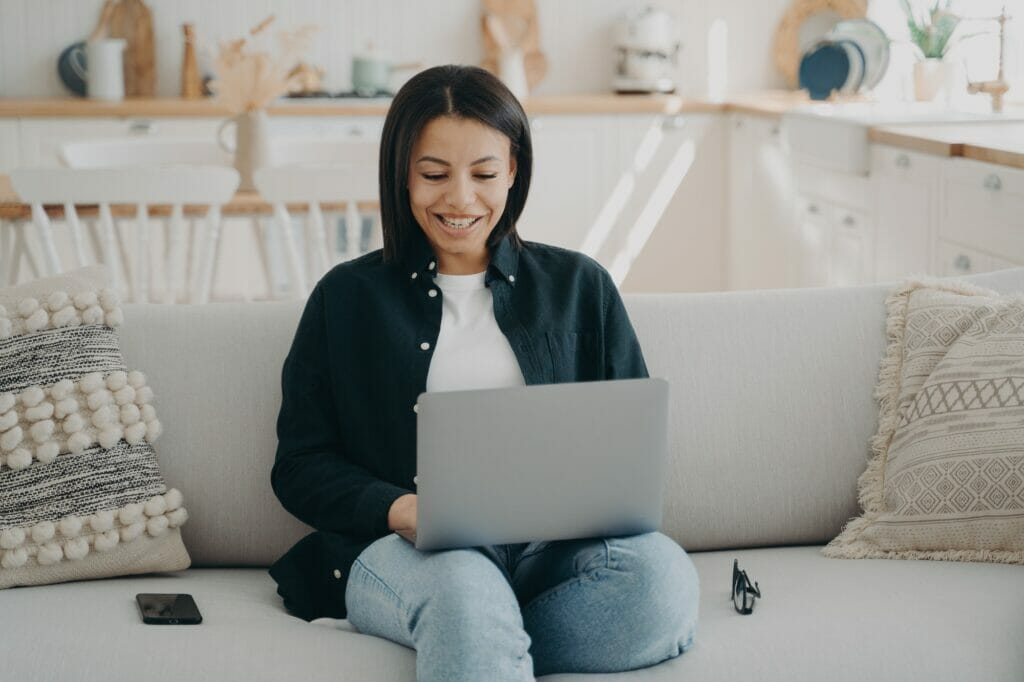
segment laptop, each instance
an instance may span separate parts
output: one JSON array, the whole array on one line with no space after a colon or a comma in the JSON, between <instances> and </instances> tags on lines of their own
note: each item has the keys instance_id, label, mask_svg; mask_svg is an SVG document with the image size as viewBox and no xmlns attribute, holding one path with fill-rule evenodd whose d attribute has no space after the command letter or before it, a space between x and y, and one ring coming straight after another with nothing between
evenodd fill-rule
<instances>
[{"instance_id":1,"label":"laptop","mask_svg":"<svg viewBox=\"0 0 1024 682\"><path fill-rule=\"evenodd\" d=\"M658 530L662 520L663 483L667 457L668 382L662 379L627 379L420 394L418 402L417 439L417 550L433 550L579 538L630 535Z\"/></svg>"}]
</instances>

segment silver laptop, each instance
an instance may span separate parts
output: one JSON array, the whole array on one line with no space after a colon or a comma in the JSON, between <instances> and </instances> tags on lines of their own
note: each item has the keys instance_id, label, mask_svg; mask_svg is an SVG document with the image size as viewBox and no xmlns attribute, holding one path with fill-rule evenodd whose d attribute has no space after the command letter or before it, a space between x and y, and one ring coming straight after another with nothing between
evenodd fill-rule
<instances>
[{"instance_id":1,"label":"silver laptop","mask_svg":"<svg viewBox=\"0 0 1024 682\"><path fill-rule=\"evenodd\" d=\"M668 383L661 379L630 379L421 394L418 401L417 440L417 549L430 550L549 540L627 535L658 530L662 519L663 483L667 452Z\"/></svg>"}]
</instances>

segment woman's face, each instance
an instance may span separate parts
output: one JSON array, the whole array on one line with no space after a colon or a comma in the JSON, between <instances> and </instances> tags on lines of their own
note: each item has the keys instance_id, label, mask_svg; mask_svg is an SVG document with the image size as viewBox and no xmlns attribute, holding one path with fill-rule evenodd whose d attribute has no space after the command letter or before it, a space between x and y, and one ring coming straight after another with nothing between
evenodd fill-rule
<instances>
[{"instance_id":1,"label":"woman's face","mask_svg":"<svg viewBox=\"0 0 1024 682\"><path fill-rule=\"evenodd\" d=\"M484 271L488 263L487 239L503 214L516 169L509 138L502 133L474 119L443 116L434 119L424 127L412 151L408 180L411 211L438 256L438 271L447 274L472 274Z\"/></svg>"}]
</instances>

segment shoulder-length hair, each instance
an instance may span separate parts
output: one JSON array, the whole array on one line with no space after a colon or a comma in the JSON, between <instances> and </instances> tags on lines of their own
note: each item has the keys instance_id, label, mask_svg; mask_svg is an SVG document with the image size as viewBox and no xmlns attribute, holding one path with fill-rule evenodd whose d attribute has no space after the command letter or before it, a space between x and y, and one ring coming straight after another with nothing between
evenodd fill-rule
<instances>
[{"instance_id":1,"label":"shoulder-length hair","mask_svg":"<svg viewBox=\"0 0 1024 682\"><path fill-rule=\"evenodd\" d=\"M443 65L422 71L407 82L394 97L384 123L379 154L379 185L384 261L400 260L421 229L411 212L408 181L412 149L424 127L436 117L449 116L476 120L504 134L511 142L511 154L516 160L516 171L504 212L488 238L488 248L493 247L508 234L515 247L522 247L522 242L516 230L516 223L524 208L530 184L532 165L532 145L528 118L519 101L497 77L482 68L462 65Z\"/></svg>"}]
</instances>

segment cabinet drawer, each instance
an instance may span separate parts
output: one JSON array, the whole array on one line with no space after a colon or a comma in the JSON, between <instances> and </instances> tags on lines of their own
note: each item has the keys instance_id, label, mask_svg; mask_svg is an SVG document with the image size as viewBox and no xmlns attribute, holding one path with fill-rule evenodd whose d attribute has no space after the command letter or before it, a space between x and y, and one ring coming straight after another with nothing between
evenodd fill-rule
<instances>
[{"instance_id":1,"label":"cabinet drawer","mask_svg":"<svg viewBox=\"0 0 1024 682\"><path fill-rule=\"evenodd\" d=\"M930 182L939 178L942 159L931 155L913 152L897 147L876 144L871 146L871 162L870 175L875 176L883 176L917 182Z\"/></svg>"},{"instance_id":2,"label":"cabinet drawer","mask_svg":"<svg viewBox=\"0 0 1024 682\"><path fill-rule=\"evenodd\" d=\"M995 258L985 253L956 243L945 241L939 241L937 245L937 257L938 261L935 269L939 275L944 277L955 276L961 276L1002 269L1013 265L1006 265L1007 261Z\"/></svg>"},{"instance_id":3,"label":"cabinet drawer","mask_svg":"<svg viewBox=\"0 0 1024 682\"><path fill-rule=\"evenodd\" d=\"M944 210L940 212L939 237L1002 256L1012 261L1024 261L1024 171L961 159L948 160L944 170L943 193Z\"/></svg>"},{"instance_id":4,"label":"cabinet drawer","mask_svg":"<svg viewBox=\"0 0 1024 682\"><path fill-rule=\"evenodd\" d=\"M793 164L796 187L800 193L820 197L834 203L866 211L870 206L870 182L868 176L850 174L826 169L800 162Z\"/></svg>"}]
</instances>

